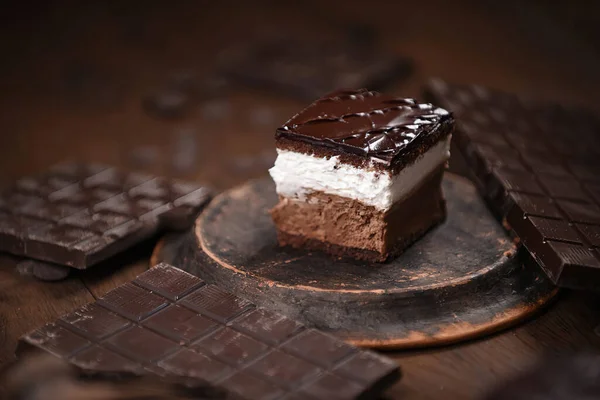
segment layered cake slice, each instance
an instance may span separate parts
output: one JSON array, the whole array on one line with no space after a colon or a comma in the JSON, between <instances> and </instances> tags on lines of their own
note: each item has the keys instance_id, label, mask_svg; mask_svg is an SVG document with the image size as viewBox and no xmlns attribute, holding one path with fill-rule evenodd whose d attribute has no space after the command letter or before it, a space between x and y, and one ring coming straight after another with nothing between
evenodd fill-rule
<instances>
[{"instance_id":1,"label":"layered cake slice","mask_svg":"<svg viewBox=\"0 0 600 400\"><path fill-rule=\"evenodd\" d=\"M276 132L277 159L270 173L276 184L280 202L270 211L277 228L280 246L290 245L297 248L319 249L337 256L348 256L365 260L382 262L398 254L432 227L444 220L446 213L441 187L442 176L448 159L453 123L451 113L430 104L420 104L411 99L397 98L362 89L357 91L338 91L319 99L291 119Z\"/></svg>"}]
</instances>

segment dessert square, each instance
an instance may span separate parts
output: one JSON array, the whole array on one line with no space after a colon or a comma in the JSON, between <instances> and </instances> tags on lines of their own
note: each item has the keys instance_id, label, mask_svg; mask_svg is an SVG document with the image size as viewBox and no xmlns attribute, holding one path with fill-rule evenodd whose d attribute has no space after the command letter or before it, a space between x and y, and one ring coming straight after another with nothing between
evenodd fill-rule
<instances>
[{"instance_id":1,"label":"dessert square","mask_svg":"<svg viewBox=\"0 0 600 400\"><path fill-rule=\"evenodd\" d=\"M429 104L421 104L412 99L398 98L362 89L337 91L319 99L286 122L276 133L277 160L270 173L276 185L279 202L271 211L278 233L279 243L283 246L321 250L336 256L347 256L370 261L383 262L400 253L430 229L445 219L446 209L441 187L442 176L449 156L450 143L454 122L450 112Z\"/></svg>"}]
</instances>

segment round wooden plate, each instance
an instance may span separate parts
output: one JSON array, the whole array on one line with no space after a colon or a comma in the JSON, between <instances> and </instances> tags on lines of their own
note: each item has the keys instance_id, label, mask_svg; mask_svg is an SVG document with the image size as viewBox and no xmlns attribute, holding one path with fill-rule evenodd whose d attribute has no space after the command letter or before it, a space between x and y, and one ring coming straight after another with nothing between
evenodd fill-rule
<instances>
[{"instance_id":1,"label":"round wooden plate","mask_svg":"<svg viewBox=\"0 0 600 400\"><path fill-rule=\"evenodd\" d=\"M448 217L445 223L434 229L396 259L386 264L373 264L351 260L336 259L324 254L278 247L275 230L268 211L277 201L274 185L269 178L252 181L219 195L197 219L195 229L185 234L166 237L158 246L153 257L153 263L166 261L257 304L280 312L304 323L330 332L356 345L379 348L399 348L438 345L483 335L515 323L532 314L554 296L558 290L535 268L524 268L512 242L481 201L472 184L462 178L447 173L442 184L448 205Z\"/></svg>"}]
</instances>

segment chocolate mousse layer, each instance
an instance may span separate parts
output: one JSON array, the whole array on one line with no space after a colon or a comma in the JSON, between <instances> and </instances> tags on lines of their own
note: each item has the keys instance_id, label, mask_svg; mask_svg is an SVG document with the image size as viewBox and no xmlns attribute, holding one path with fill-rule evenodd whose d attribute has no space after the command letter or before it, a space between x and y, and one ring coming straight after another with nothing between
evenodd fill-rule
<instances>
[{"instance_id":1,"label":"chocolate mousse layer","mask_svg":"<svg viewBox=\"0 0 600 400\"><path fill-rule=\"evenodd\" d=\"M430 229L444 220L446 215L445 201L441 189L441 183L444 167L440 166L406 197L394 205L391 209L384 211L349 198L318 192L312 193L306 201L301 201L280 197L280 201L271 211L272 217L277 227L279 244L286 246L324 251L335 256L348 257L375 262L383 262L403 252L407 247L426 233Z\"/></svg>"}]
</instances>

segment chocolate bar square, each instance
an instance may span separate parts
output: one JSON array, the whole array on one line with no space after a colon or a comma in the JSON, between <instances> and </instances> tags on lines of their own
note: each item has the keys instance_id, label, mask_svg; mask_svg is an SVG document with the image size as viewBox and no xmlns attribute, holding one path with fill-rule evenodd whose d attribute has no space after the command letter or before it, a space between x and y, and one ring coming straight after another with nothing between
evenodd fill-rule
<instances>
[{"instance_id":1,"label":"chocolate bar square","mask_svg":"<svg viewBox=\"0 0 600 400\"><path fill-rule=\"evenodd\" d=\"M351 356L334 369L335 373L362 382L370 382L374 377L381 376L390 376L397 370L396 365L393 361L384 358L376 354L368 352L357 352ZM358 366L365 369L359 372Z\"/></svg>"},{"instance_id":2,"label":"chocolate bar square","mask_svg":"<svg viewBox=\"0 0 600 400\"><path fill-rule=\"evenodd\" d=\"M588 243L590 243L594 247L600 247L600 226L595 225L576 224L577 229L582 233Z\"/></svg>"},{"instance_id":3,"label":"chocolate bar square","mask_svg":"<svg viewBox=\"0 0 600 400\"><path fill-rule=\"evenodd\" d=\"M316 330L311 329L303 332L291 339L282 346L284 350L302 358L306 357L325 367L330 367L336 364L357 350L353 347L346 344L331 336Z\"/></svg>"},{"instance_id":4,"label":"chocolate bar square","mask_svg":"<svg viewBox=\"0 0 600 400\"><path fill-rule=\"evenodd\" d=\"M92 303L84 306L75 311L60 318L60 323L68 324L68 328L76 332L89 339L94 340L94 338L102 339L131 325L130 321L111 311L96 304Z\"/></svg>"},{"instance_id":5,"label":"chocolate bar square","mask_svg":"<svg viewBox=\"0 0 600 400\"><path fill-rule=\"evenodd\" d=\"M299 358L285 353L279 350L273 350L249 366L249 370L266 377L273 383L277 385L289 388L293 388L299 386L304 382L311 378L316 376L322 372L322 369L310 363Z\"/></svg>"},{"instance_id":6,"label":"chocolate bar square","mask_svg":"<svg viewBox=\"0 0 600 400\"><path fill-rule=\"evenodd\" d=\"M108 211L90 212L88 209L83 211L74 213L62 220L62 223L68 226L76 227L101 234L104 232L109 231L131 221L136 221L131 216L115 213Z\"/></svg>"},{"instance_id":7,"label":"chocolate bar square","mask_svg":"<svg viewBox=\"0 0 600 400\"><path fill-rule=\"evenodd\" d=\"M137 286L131 283L127 283L122 286L114 289L98 300L99 304L120 314L134 321L138 321L146 317L167 306L168 301L160 296Z\"/></svg>"},{"instance_id":8,"label":"chocolate bar square","mask_svg":"<svg viewBox=\"0 0 600 400\"><path fill-rule=\"evenodd\" d=\"M242 331L254 337L258 337L269 338L272 342L272 344L276 345L284 341L302 329L302 325L279 314L262 309L258 309L237 319L232 323L232 327L240 331Z\"/></svg>"},{"instance_id":9,"label":"chocolate bar square","mask_svg":"<svg viewBox=\"0 0 600 400\"><path fill-rule=\"evenodd\" d=\"M270 341L267 335L261 337L262 341L254 339L240 332L234 330L228 327L225 327L194 344L191 348L200 350L232 365L239 365L263 355L270 347L264 343L264 340Z\"/></svg>"},{"instance_id":10,"label":"chocolate bar square","mask_svg":"<svg viewBox=\"0 0 600 400\"><path fill-rule=\"evenodd\" d=\"M92 343L84 338L61 326L53 323L54 324L48 324L28 334L24 338L25 341L36 346L42 347L48 352L59 357L67 358L73 355L77 352L87 347L91 346Z\"/></svg>"},{"instance_id":11,"label":"chocolate bar square","mask_svg":"<svg viewBox=\"0 0 600 400\"><path fill-rule=\"evenodd\" d=\"M159 362L158 365L170 373L181 376L187 376L200 379L204 381L212 383L223 377L231 374L234 369L223 363L213 358L207 356L199 352L183 348L173 355Z\"/></svg>"},{"instance_id":12,"label":"chocolate bar square","mask_svg":"<svg viewBox=\"0 0 600 400\"><path fill-rule=\"evenodd\" d=\"M580 243L579 235L577 233L569 224L564 221L560 220L549 219L538 217L532 217L527 218L536 230L541 233L543 240L553 240Z\"/></svg>"},{"instance_id":13,"label":"chocolate bar square","mask_svg":"<svg viewBox=\"0 0 600 400\"><path fill-rule=\"evenodd\" d=\"M151 363L163 359L165 356L174 352L178 349L178 343L139 326L134 326L116 334L108 339L106 343L110 348L135 360L145 363Z\"/></svg>"},{"instance_id":14,"label":"chocolate bar square","mask_svg":"<svg viewBox=\"0 0 600 400\"><path fill-rule=\"evenodd\" d=\"M74 365L82 369L97 372L108 372L121 371L139 373L142 369L141 365L129 359L122 356L115 352L96 345L79 352L69 361Z\"/></svg>"},{"instance_id":15,"label":"chocolate bar square","mask_svg":"<svg viewBox=\"0 0 600 400\"><path fill-rule=\"evenodd\" d=\"M258 378L248 373L238 372L221 382L223 386L228 388L232 392L240 396L244 399L253 400L265 400L280 399L283 394L285 393L284 390L272 384Z\"/></svg>"},{"instance_id":16,"label":"chocolate bar square","mask_svg":"<svg viewBox=\"0 0 600 400\"><path fill-rule=\"evenodd\" d=\"M600 224L600 207L594 204L589 204L565 200L555 200L558 206L566 215L569 221L574 222Z\"/></svg>"},{"instance_id":17,"label":"chocolate bar square","mask_svg":"<svg viewBox=\"0 0 600 400\"><path fill-rule=\"evenodd\" d=\"M181 303L187 307L215 319L220 322L224 323L228 322L239 315L249 310L253 307L249 302L233 295L225 292L213 285L205 285L184 298Z\"/></svg>"},{"instance_id":18,"label":"chocolate bar square","mask_svg":"<svg viewBox=\"0 0 600 400\"><path fill-rule=\"evenodd\" d=\"M177 342L190 342L216 329L218 324L210 319L178 305L171 305L145 320L143 325Z\"/></svg>"},{"instance_id":19,"label":"chocolate bar square","mask_svg":"<svg viewBox=\"0 0 600 400\"><path fill-rule=\"evenodd\" d=\"M325 374L315 380L302 389L303 392L314 398L335 399L344 399L357 398L365 390L364 386L355 382L349 382L344 379L334 375L329 374Z\"/></svg>"},{"instance_id":20,"label":"chocolate bar square","mask_svg":"<svg viewBox=\"0 0 600 400\"><path fill-rule=\"evenodd\" d=\"M134 282L139 285L144 287L149 290L153 291L170 300L175 301L186 295L204 284L202 280L190 274L180 274L177 269L165 263L160 263L146 273L136 278Z\"/></svg>"},{"instance_id":21,"label":"chocolate bar square","mask_svg":"<svg viewBox=\"0 0 600 400\"><path fill-rule=\"evenodd\" d=\"M535 195L531 195L515 192L510 192L509 195L511 202L511 206L519 207L522 214L526 216L532 215L550 218L561 219L563 216L553 201L544 196Z\"/></svg>"}]
</instances>

